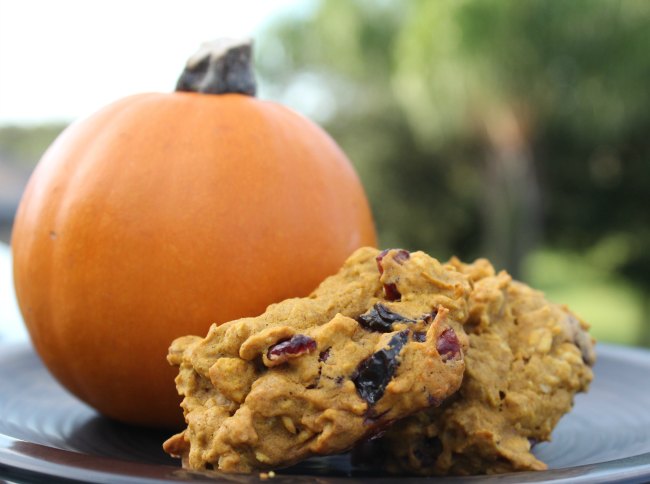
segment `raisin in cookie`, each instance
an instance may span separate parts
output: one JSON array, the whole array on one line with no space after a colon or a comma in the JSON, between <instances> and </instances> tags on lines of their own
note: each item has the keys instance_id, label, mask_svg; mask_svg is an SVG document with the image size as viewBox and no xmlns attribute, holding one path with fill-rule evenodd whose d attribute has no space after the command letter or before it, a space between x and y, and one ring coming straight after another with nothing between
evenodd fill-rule
<instances>
[{"instance_id":1,"label":"raisin in cookie","mask_svg":"<svg viewBox=\"0 0 650 484\"><path fill-rule=\"evenodd\" d=\"M571 409L575 392L586 391L592 378L592 368L595 358L592 339L587 332L587 325L564 307L547 302L542 293L514 280L505 272L496 273L485 259L466 266L453 258L452 263L471 280L472 288L469 303L469 316L465 328L469 336L470 345L465 355L466 369L465 378L459 393L439 408L426 410L406 419L390 429L383 438L368 445L373 448L357 449L357 456L366 459L370 456L393 472L409 472L423 475L497 473L524 470L543 470L547 466L532 454L531 446L537 442L550 440L551 432L561 416Z\"/></svg>"},{"instance_id":2,"label":"raisin in cookie","mask_svg":"<svg viewBox=\"0 0 650 484\"><path fill-rule=\"evenodd\" d=\"M242 319L211 328L206 338L190 336L174 340L168 358L169 362L180 367L176 382L179 393L184 396L183 406L187 429L169 439L163 446L168 453L182 457L184 466L195 469L211 468L229 472L242 472L286 466L313 455L340 453L382 430L391 423L423 409L438 405L459 388L465 367L463 354L468 342L461 325L467 319L468 278L451 265L444 265L421 252L412 253L402 250L379 251L364 247L354 253L337 274L327 279L308 298L287 300L271 306L259 317Z\"/></svg>"}]
</instances>

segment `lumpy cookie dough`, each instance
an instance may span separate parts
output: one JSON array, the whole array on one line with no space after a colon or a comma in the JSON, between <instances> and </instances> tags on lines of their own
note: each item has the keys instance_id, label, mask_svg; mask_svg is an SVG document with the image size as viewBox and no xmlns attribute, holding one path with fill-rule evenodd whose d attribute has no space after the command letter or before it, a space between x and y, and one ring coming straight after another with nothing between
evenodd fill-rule
<instances>
[{"instance_id":1,"label":"lumpy cookie dough","mask_svg":"<svg viewBox=\"0 0 650 484\"><path fill-rule=\"evenodd\" d=\"M410 253L402 250L380 251L364 247L354 253L336 275L327 279L308 298L287 300L271 306L259 317L242 319L210 328L207 337L187 336L173 341L168 357L170 363L180 368L176 382L188 428L164 442L164 449L170 454L182 457L183 466L194 469L214 469L229 472L249 472L286 466L313 455L339 453L376 434L398 419L439 404L459 389L465 368L464 355L468 339L461 325L468 317L469 278L452 265L444 265L421 252Z\"/></svg>"},{"instance_id":2,"label":"lumpy cookie dough","mask_svg":"<svg viewBox=\"0 0 650 484\"><path fill-rule=\"evenodd\" d=\"M575 392L586 391L592 378L591 367L595 360L593 342L587 331L588 326L565 307L549 303L541 293L515 281L505 272L496 273L486 259L467 265L453 259L452 264L469 277L472 287L469 302L469 317L464 325L471 343L465 355L466 371L463 384L457 395L438 408L423 411L406 419L390 429L384 437L356 451L356 457L393 472L425 475L440 474L474 474L546 469L546 465L532 454L531 447L537 442L550 440L551 432L561 416L571 409Z\"/></svg>"}]
</instances>

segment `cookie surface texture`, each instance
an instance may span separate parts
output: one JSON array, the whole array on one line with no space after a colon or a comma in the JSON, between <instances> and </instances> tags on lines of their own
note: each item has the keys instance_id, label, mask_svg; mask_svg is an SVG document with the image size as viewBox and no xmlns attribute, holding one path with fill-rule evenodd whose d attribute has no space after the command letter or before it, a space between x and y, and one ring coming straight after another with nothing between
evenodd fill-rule
<instances>
[{"instance_id":1,"label":"cookie surface texture","mask_svg":"<svg viewBox=\"0 0 650 484\"><path fill-rule=\"evenodd\" d=\"M207 337L186 336L173 341L168 357L170 363L178 366L177 389L184 397L182 405L188 428L164 442L167 453L183 458L184 467L195 469L213 469L228 472L250 472L287 466L311 456L345 452L359 442L376 434L395 421L440 404L460 387L465 368L464 353L469 342L461 324L468 318L469 278L451 264L443 265L422 252L361 248L352 255L337 274L327 279L307 298L291 299L269 306L264 314L211 327Z\"/></svg>"},{"instance_id":2,"label":"cookie surface texture","mask_svg":"<svg viewBox=\"0 0 650 484\"><path fill-rule=\"evenodd\" d=\"M533 455L531 448L537 442L550 440L552 430L562 416L571 409L576 392L586 391L593 376L591 368L595 360L593 341L587 332L588 326L565 307L548 302L542 293L514 280L505 272L496 273L487 260L478 260L473 264L464 264L453 258L452 263L471 280L472 288L469 303L469 316L465 328L469 336L470 346L465 354L466 372L463 384L457 395L438 408L426 410L410 417L390 429L383 438L372 443L373 449L362 452L377 459L392 472L426 475L439 474L460 474L464 475L546 469L546 465Z\"/></svg>"}]
</instances>

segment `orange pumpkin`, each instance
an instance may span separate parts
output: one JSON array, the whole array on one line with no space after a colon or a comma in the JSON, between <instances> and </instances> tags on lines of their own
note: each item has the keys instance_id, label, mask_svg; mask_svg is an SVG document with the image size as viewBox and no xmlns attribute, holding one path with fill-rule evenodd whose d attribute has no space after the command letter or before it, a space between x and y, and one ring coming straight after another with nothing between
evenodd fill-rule
<instances>
[{"instance_id":1,"label":"orange pumpkin","mask_svg":"<svg viewBox=\"0 0 650 484\"><path fill-rule=\"evenodd\" d=\"M176 337L187 334L204 335L211 324L258 314L269 304L290 297L307 295L323 278L335 272L350 253L360 246L376 244L374 227L365 195L353 168L335 142L316 125L283 106L219 88L202 76L211 69L233 72L233 64L250 56L250 45L226 50L228 56L203 57L184 77L199 77L205 91L226 92L221 94L186 92L140 94L123 99L72 125L50 146L33 174L20 204L13 231L12 245L17 299L35 347L50 371L70 391L102 413L125 422L155 426L174 426L183 420L173 381L175 373L165 360L168 345Z\"/></svg>"}]
</instances>

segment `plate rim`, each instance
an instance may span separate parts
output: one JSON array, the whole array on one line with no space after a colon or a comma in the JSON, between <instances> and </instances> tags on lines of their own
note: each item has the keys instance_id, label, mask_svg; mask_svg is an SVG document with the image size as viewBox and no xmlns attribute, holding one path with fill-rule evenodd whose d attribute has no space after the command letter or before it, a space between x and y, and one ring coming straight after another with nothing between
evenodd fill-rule
<instances>
[{"instance_id":1,"label":"plate rim","mask_svg":"<svg viewBox=\"0 0 650 484\"><path fill-rule=\"evenodd\" d=\"M155 464L117 459L113 457L88 454L74 450L63 449L13 437L0 430L0 478L16 479L20 482L39 482L46 478L70 482L107 482L139 484L161 482L230 482L242 480L227 474L213 471L192 471L165 464ZM623 482L636 483L647 482L650 477L650 451L636 455L595 463L540 471L518 472L489 476L482 475L462 477L453 476L445 477L444 481L457 482L497 482L501 483L530 482L563 482L568 483ZM650 367L650 349L608 343L598 343L598 360L604 357L623 361L629 364L638 364ZM390 482L406 479L410 482L431 481L426 477L348 477L292 474L288 475L278 474L279 481L317 478L323 482ZM0 343L1 361L25 352L30 352L40 359L30 342ZM257 475L242 476L249 479Z\"/></svg>"}]
</instances>

